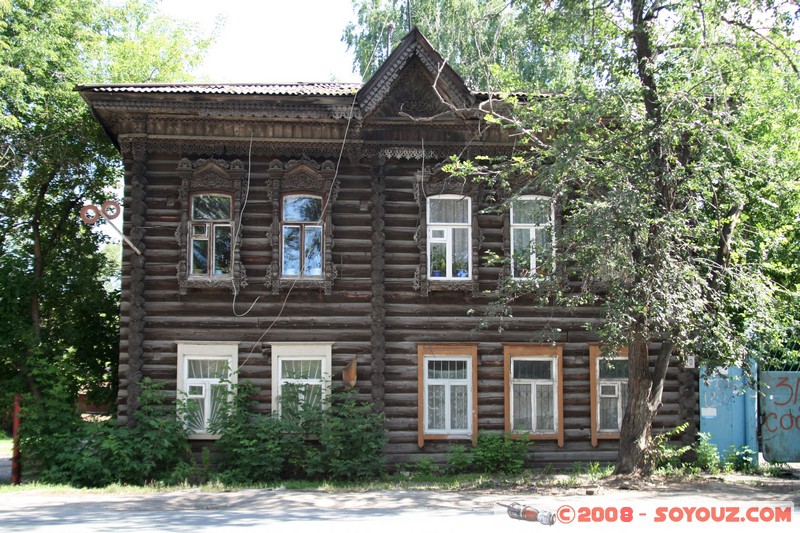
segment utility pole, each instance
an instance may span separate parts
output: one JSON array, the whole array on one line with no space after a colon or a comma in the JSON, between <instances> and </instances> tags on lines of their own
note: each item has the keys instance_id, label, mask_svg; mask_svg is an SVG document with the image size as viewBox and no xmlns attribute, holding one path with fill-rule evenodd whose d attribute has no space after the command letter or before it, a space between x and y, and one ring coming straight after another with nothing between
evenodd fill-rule
<instances>
[{"instance_id":1,"label":"utility pole","mask_svg":"<svg viewBox=\"0 0 800 533\"><path fill-rule=\"evenodd\" d=\"M407 0L407 13L408 31L409 33L412 29L413 25L412 21L411 0Z\"/></svg>"}]
</instances>

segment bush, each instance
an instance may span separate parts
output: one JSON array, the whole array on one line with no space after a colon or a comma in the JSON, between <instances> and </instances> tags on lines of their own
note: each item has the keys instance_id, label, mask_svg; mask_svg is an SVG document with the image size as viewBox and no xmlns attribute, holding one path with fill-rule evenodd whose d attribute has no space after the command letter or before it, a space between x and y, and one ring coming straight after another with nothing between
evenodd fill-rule
<instances>
[{"instance_id":1,"label":"bush","mask_svg":"<svg viewBox=\"0 0 800 533\"><path fill-rule=\"evenodd\" d=\"M751 473L756 469L753 465L754 460L758 454L747 446L738 447L730 446L726 451L721 464L722 469L727 472L732 472Z\"/></svg>"},{"instance_id":2,"label":"bush","mask_svg":"<svg viewBox=\"0 0 800 533\"><path fill-rule=\"evenodd\" d=\"M501 435L480 432L477 445L473 451L475 462L482 471L494 474L499 473L513 475L521 472L527 458L528 448L532 445L525 436L519 439L512 439L508 432Z\"/></svg>"},{"instance_id":3,"label":"bush","mask_svg":"<svg viewBox=\"0 0 800 533\"><path fill-rule=\"evenodd\" d=\"M719 473L720 461L719 453L716 446L710 442L710 435L706 433L699 433L697 441L694 446L696 457L694 465L702 471L710 473Z\"/></svg>"},{"instance_id":4,"label":"bush","mask_svg":"<svg viewBox=\"0 0 800 533\"><path fill-rule=\"evenodd\" d=\"M339 392L330 396L325 406L315 409L291 410L292 415L283 417L276 414L257 414L252 412L252 399L255 389L249 382L235 385L234 399L213 430L221 435L217 445L224 458L220 464L220 480L234 484L271 483L282 479L319 478L338 480L352 480L380 476L384 471L383 447L387 439L382 416L373 412L369 404L356 402L355 392Z\"/></svg>"},{"instance_id":5,"label":"bush","mask_svg":"<svg viewBox=\"0 0 800 533\"><path fill-rule=\"evenodd\" d=\"M43 482L67 484L82 487L99 487L113 483L140 484L166 478L189 451L185 430L173 407L163 405L164 397L159 387L146 378L139 397L140 403L135 427L119 426L115 421L97 422L83 421L72 409L73 402L56 388L41 398L30 399L24 412L23 431L23 451L27 459L38 468L38 479Z\"/></svg>"},{"instance_id":6,"label":"bush","mask_svg":"<svg viewBox=\"0 0 800 533\"><path fill-rule=\"evenodd\" d=\"M385 461L383 455L383 448L387 440L383 418L380 414L374 412L370 404L357 402L353 390L333 394L329 408L320 413L315 414L319 421L317 425L318 448L312 447L309 453L308 474L338 480L351 480L373 478L384 473Z\"/></svg>"},{"instance_id":7,"label":"bush","mask_svg":"<svg viewBox=\"0 0 800 533\"><path fill-rule=\"evenodd\" d=\"M652 437L649 443L647 453L648 459L650 466L659 469L673 469L680 468L683 464L683 459L686 453L691 450L691 446L687 445L679 446L669 441L686 430L688 427L688 423L683 423L672 430Z\"/></svg>"},{"instance_id":8,"label":"bush","mask_svg":"<svg viewBox=\"0 0 800 533\"><path fill-rule=\"evenodd\" d=\"M461 444L455 444L450 446L447 455L448 472L456 475L464 473L467 471L473 462L472 456L468 453L465 445Z\"/></svg>"}]
</instances>

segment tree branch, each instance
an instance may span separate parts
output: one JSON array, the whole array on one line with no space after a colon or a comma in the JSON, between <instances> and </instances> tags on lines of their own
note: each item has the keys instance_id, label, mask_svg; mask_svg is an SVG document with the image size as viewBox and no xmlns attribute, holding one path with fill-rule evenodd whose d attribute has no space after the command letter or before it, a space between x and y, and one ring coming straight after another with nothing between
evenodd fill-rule
<instances>
[{"instance_id":1,"label":"tree branch","mask_svg":"<svg viewBox=\"0 0 800 533\"><path fill-rule=\"evenodd\" d=\"M800 75L800 70L797 65L788 53L774 42L768 37L760 33L754 28L742 22L728 19L722 15L721 20L727 24L749 31L767 43L784 57L796 75Z\"/></svg>"}]
</instances>

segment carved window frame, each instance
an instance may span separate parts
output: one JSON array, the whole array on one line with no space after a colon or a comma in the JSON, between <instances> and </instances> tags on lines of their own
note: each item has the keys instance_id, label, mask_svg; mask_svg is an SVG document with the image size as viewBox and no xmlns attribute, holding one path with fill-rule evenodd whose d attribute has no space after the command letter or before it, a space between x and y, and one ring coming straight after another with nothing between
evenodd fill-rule
<instances>
[{"instance_id":1,"label":"carved window frame","mask_svg":"<svg viewBox=\"0 0 800 533\"><path fill-rule=\"evenodd\" d=\"M417 172L414 188L414 195L419 211L419 223L414 238L419 250L419 264L414 276L413 286L423 297L434 291L463 291L475 296L479 295L480 251L483 240L478 221L478 209L480 190L477 184L453 178L444 173ZM428 275L428 197L441 195L462 196L470 199L471 261L471 275L467 278L432 279Z\"/></svg>"},{"instance_id":2,"label":"carved window frame","mask_svg":"<svg viewBox=\"0 0 800 533\"><path fill-rule=\"evenodd\" d=\"M181 220L176 231L180 254L177 271L179 294L186 295L189 288L228 288L235 293L247 286L246 272L240 256L241 236L238 227L242 205L242 184L245 174L244 164L239 159L229 162L217 159L199 159L192 161L185 157L179 164L176 172L181 179L181 185L179 190L181 209ZM231 214L232 254L231 274L222 276L192 276L189 267L190 261L191 201L193 194L208 192L230 195L233 209Z\"/></svg>"},{"instance_id":3,"label":"carved window frame","mask_svg":"<svg viewBox=\"0 0 800 533\"><path fill-rule=\"evenodd\" d=\"M264 284L275 296L283 290L293 289L318 289L327 295L331 294L334 281L338 274L332 259L332 251L334 246L332 214L332 208L338 195L339 186L335 178L335 164L329 160L319 163L313 160L305 158L300 160L291 160L285 163L276 159L269 164L268 175L268 201L272 206L272 223L267 232L267 241L271 251L271 260L268 266ZM281 267L282 257L282 202L284 197L293 194L307 194L321 197L323 204L323 271L322 275L307 278L294 276L283 276Z\"/></svg>"}]
</instances>

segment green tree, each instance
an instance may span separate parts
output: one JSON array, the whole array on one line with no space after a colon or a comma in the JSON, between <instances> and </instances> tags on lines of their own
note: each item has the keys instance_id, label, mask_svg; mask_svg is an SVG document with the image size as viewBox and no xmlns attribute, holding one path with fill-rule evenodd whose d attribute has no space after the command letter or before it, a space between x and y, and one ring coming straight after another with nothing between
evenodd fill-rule
<instances>
[{"instance_id":1,"label":"green tree","mask_svg":"<svg viewBox=\"0 0 800 533\"><path fill-rule=\"evenodd\" d=\"M155 14L156 2L133 0L123 3L97 0L0 0L0 215L0 376L3 392L24 391L40 395L56 380L64 380L73 394L80 387L98 390L102 384L113 383L118 339L118 291L103 289L109 262L99 248L104 236L81 223L77 213L84 204L99 204L111 197L122 176L118 154L74 89L76 84L95 83L181 81L198 61L210 40L196 36L192 28L163 20Z\"/></svg>"},{"instance_id":2,"label":"green tree","mask_svg":"<svg viewBox=\"0 0 800 533\"><path fill-rule=\"evenodd\" d=\"M646 451L654 417L660 406L665 378L672 356L697 355L701 363L743 365L757 343L780 344L798 316L797 220L799 205L800 78L798 74L797 5L790 2L757 1L567 0L545 2L515 1L505 6L505 21L518 27L508 34L523 36L519 49L544 51L546 63L571 67L568 72L540 70L534 77L500 55L491 58L473 47L470 59L496 75L486 80L514 109L488 106L487 120L517 131L520 145L513 158L455 161L451 169L466 179L479 179L505 192L508 199L527 192L545 192L554 196L562 212L555 270L550 276L525 282L504 280L493 312L511 314L514 305L549 302L600 306L605 320L596 330L605 345L629 347L629 397L622 426L617 474L646 470ZM462 17L451 13L449 27L467 27ZM526 89L524 102L508 95L510 90ZM417 19L423 33L435 32L437 27ZM648 346L658 348L654 364L650 364Z\"/></svg>"}]
</instances>

